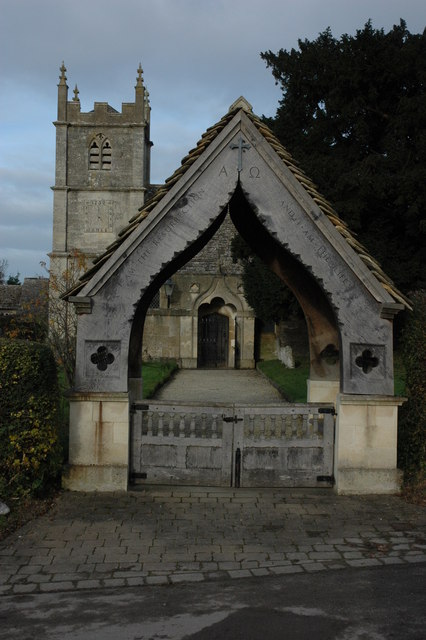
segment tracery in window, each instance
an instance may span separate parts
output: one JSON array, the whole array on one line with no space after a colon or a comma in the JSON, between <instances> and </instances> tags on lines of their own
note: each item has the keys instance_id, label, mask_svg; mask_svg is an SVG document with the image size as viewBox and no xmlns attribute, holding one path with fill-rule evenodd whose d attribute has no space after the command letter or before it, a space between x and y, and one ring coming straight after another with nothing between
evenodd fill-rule
<instances>
[{"instance_id":1,"label":"tracery in window","mask_svg":"<svg viewBox=\"0 0 426 640\"><path fill-rule=\"evenodd\" d=\"M101 134L98 134L95 140L92 141L89 147L89 170L111 170L112 156L112 149L109 140Z\"/></svg>"}]
</instances>

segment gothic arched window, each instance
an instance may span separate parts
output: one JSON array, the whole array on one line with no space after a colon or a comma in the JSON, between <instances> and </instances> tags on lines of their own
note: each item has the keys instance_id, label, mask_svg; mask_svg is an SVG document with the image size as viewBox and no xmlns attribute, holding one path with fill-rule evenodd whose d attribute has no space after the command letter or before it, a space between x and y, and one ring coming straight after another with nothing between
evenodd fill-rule
<instances>
[{"instance_id":1,"label":"gothic arched window","mask_svg":"<svg viewBox=\"0 0 426 640\"><path fill-rule=\"evenodd\" d=\"M90 147L89 152L89 168L94 170L99 169L100 159L100 152L99 147L96 141L93 141Z\"/></svg>"},{"instance_id":2,"label":"gothic arched window","mask_svg":"<svg viewBox=\"0 0 426 640\"><path fill-rule=\"evenodd\" d=\"M89 170L111 170L112 150L110 142L102 134L98 134L95 140L92 141L89 148Z\"/></svg>"},{"instance_id":3,"label":"gothic arched window","mask_svg":"<svg viewBox=\"0 0 426 640\"><path fill-rule=\"evenodd\" d=\"M111 146L108 140L105 140L102 146L102 155L101 153L102 161L102 169L110 170L111 168L111 152L112 154Z\"/></svg>"}]
</instances>

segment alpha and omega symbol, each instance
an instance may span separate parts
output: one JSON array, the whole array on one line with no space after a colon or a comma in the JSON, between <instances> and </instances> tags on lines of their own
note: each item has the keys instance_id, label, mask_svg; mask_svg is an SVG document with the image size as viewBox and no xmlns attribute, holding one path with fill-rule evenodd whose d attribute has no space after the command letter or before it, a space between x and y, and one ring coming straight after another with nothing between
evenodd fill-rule
<instances>
[{"instance_id":1,"label":"alpha and omega symbol","mask_svg":"<svg viewBox=\"0 0 426 640\"><path fill-rule=\"evenodd\" d=\"M113 363L115 359L114 355L107 350L109 349L105 346L100 346L95 353L93 353L90 357L91 362L96 365L98 370L105 371L109 365Z\"/></svg>"},{"instance_id":2,"label":"alpha and omega symbol","mask_svg":"<svg viewBox=\"0 0 426 640\"><path fill-rule=\"evenodd\" d=\"M256 179L260 178L260 171L258 167L254 166L249 168L249 177L252 179Z\"/></svg>"},{"instance_id":3,"label":"alpha and omega symbol","mask_svg":"<svg viewBox=\"0 0 426 640\"><path fill-rule=\"evenodd\" d=\"M367 374L371 372L373 368L377 367L379 364L379 359L373 355L373 352L369 349L365 349L360 356L355 359L355 364L362 369L363 372Z\"/></svg>"}]
</instances>

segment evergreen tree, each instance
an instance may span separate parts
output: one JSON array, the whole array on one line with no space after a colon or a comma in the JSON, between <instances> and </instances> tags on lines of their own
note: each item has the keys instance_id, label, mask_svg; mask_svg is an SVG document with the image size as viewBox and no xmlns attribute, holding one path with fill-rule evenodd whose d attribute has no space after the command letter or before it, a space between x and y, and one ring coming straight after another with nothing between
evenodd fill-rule
<instances>
[{"instance_id":1,"label":"evergreen tree","mask_svg":"<svg viewBox=\"0 0 426 640\"><path fill-rule=\"evenodd\" d=\"M242 277L245 299L253 309L257 318L265 322L272 320L276 323L293 315L301 315L301 310L293 294L277 275L270 270L259 257L253 254L252 250L240 236L236 235L232 240L231 249L234 262L239 261L243 266L243 272Z\"/></svg>"},{"instance_id":2,"label":"evergreen tree","mask_svg":"<svg viewBox=\"0 0 426 640\"><path fill-rule=\"evenodd\" d=\"M309 176L316 182L320 191L331 201L338 212L401 289L405 291L425 285L426 189L426 30L421 34L410 34L403 20L387 33L372 28L370 21L355 36L345 35L336 40L328 28L314 41L300 40L298 50L261 53L262 57L282 88L283 94L275 119L268 119L267 123Z\"/></svg>"},{"instance_id":3,"label":"evergreen tree","mask_svg":"<svg viewBox=\"0 0 426 640\"><path fill-rule=\"evenodd\" d=\"M14 276L10 275L8 278L7 283L9 285L20 285L20 274L18 273Z\"/></svg>"}]
</instances>

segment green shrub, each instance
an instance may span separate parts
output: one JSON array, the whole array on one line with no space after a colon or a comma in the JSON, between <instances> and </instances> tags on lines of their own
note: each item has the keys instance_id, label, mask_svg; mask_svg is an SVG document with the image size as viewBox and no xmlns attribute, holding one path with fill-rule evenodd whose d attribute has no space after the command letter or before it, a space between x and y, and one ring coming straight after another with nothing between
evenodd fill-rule
<instances>
[{"instance_id":1,"label":"green shrub","mask_svg":"<svg viewBox=\"0 0 426 640\"><path fill-rule=\"evenodd\" d=\"M58 479L61 465L61 449L59 444L57 431L59 394L56 364L49 346L38 343L18 340L0 339L0 484L6 493L17 495L40 495Z\"/></svg>"},{"instance_id":2,"label":"green shrub","mask_svg":"<svg viewBox=\"0 0 426 640\"><path fill-rule=\"evenodd\" d=\"M426 291L415 292L410 296L414 307L413 312L408 315L402 334L402 343L404 362L406 370L406 394L409 400L401 407L399 419L398 464L404 471L407 482L424 474L426 469Z\"/></svg>"},{"instance_id":3,"label":"green shrub","mask_svg":"<svg viewBox=\"0 0 426 640\"><path fill-rule=\"evenodd\" d=\"M41 342L45 342L47 338L47 323L38 317L32 317L28 316L6 316L0 319L0 337Z\"/></svg>"}]
</instances>

